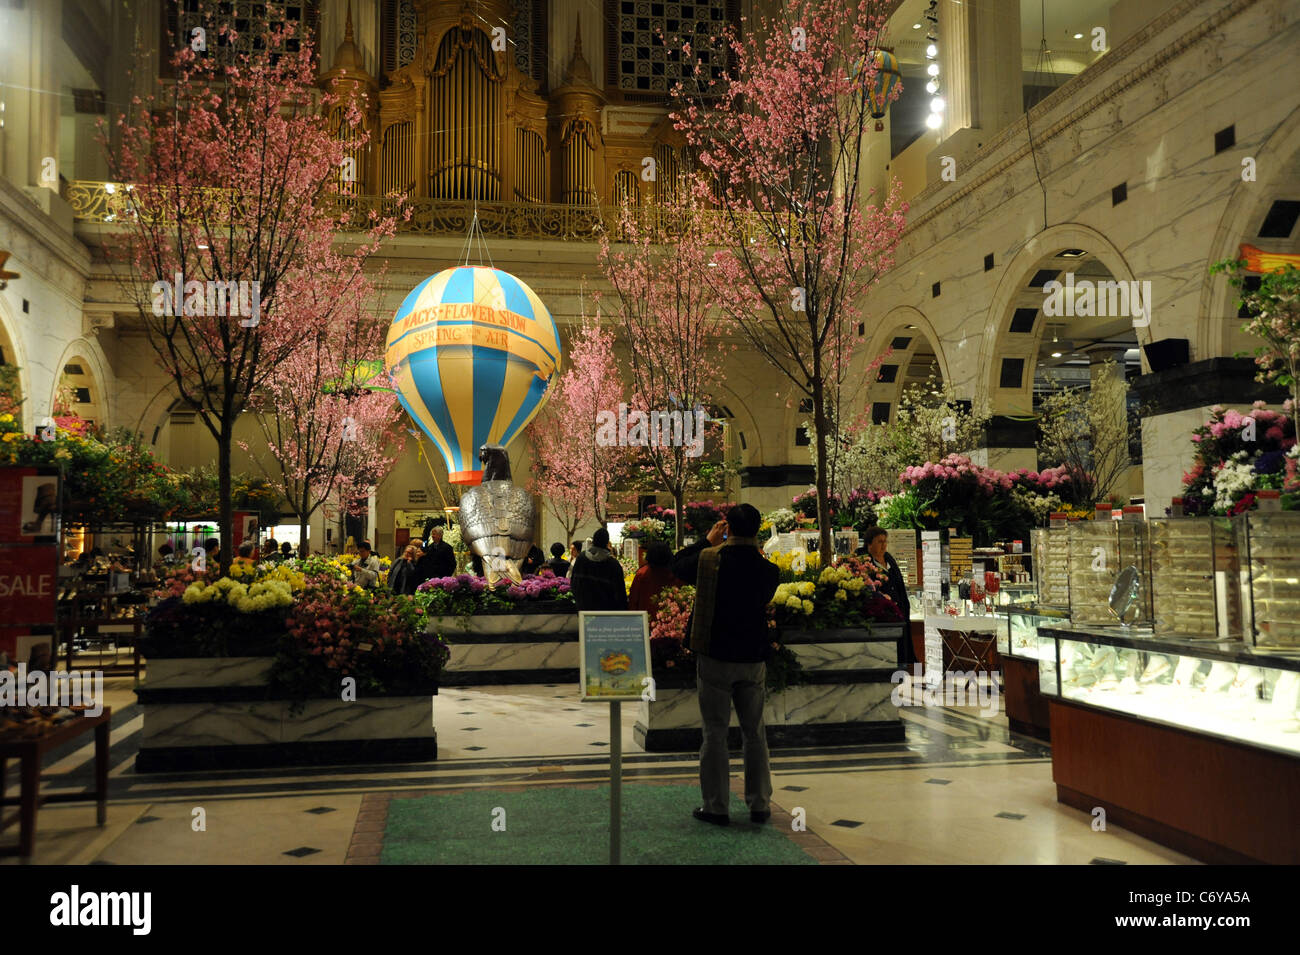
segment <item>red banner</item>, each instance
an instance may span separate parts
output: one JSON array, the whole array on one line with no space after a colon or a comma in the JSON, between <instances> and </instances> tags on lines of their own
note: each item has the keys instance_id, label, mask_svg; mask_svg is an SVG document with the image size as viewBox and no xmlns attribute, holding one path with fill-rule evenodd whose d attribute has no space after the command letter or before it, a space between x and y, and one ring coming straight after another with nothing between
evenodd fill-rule
<instances>
[{"instance_id":1,"label":"red banner","mask_svg":"<svg viewBox=\"0 0 1300 955\"><path fill-rule=\"evenodd\" d=\"M0 622L5 626L53 625L56 619L55 608L57 585L57 546L36 545L21 547L0 547L0 614Z\"/></svg>"}]
</instances>

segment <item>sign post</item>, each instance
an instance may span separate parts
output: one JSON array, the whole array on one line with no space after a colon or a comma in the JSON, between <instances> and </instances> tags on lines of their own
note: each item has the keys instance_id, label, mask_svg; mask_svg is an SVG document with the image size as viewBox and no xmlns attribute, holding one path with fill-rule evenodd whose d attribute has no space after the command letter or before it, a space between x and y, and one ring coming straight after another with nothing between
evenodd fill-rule
<instances>
[{"instance_id":1,"label":"sign post","mask_svg":"<svg viewBox=\"0 0 1300 955\"><path fill-rule=\"evenodd\" d=\"M621 864L621 702L625 700L641 700L648 686L653 701L653 681L650 663L648 615L642 611L594 611L579 613L581 701L610 703L611 791L610 816L610 865Z\"/></svg>"}]
</instances>

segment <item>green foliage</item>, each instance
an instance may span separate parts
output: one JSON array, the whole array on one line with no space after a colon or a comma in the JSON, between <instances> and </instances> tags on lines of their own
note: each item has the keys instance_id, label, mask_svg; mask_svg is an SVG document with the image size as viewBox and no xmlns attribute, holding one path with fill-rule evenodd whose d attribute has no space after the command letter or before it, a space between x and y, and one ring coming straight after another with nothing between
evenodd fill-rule
<instances>
[{"instance_id":1,"label":"green foliage","mask_svg":"<svg viewBox=\"0 0 1300 955\"><path fill-rule=\"evenodd\" d=\"M1251 315L1242 328L1263 342L1255 351L1259 382L1273 383L1290 390L1294 407L1300 407L1300 269L1289 263L1282 269L1261 274L1259 289L1247 290L1245 283L1248 276L1245 259L1230 259L1213 264L1209 274L1227 273L1230 286L1242 292L1237 304Z\"/></svg>"}]
</instances>

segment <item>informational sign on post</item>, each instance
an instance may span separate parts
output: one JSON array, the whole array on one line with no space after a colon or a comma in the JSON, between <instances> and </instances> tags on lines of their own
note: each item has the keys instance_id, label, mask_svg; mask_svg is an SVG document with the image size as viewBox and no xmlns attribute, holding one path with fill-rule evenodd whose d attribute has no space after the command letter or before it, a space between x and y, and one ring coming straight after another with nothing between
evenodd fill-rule
<instances>
[{"instance_id":1,"label":"informational sign on post","mask_svg":"<svg viewBox=\"0 0 1300 955\"><path fill-rule=\"evenodd\" d=\"M654 684L650 660L648 615L641 611L597 611L579 613L579 624L581 699L585 702L605 702L610 704L610 770L611 792L610 815L610 865L619 865L621 850L621 706L623 701L654 700Z\"/></svg>"}]
</instances>

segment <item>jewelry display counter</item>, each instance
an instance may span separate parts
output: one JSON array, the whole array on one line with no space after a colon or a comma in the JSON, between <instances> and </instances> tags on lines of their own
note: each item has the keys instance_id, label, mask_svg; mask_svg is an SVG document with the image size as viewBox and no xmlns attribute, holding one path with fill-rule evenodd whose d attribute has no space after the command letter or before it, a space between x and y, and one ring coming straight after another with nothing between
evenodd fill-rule
<instances>
[{"instance_id":1,"label":"jewelry display counter","mask_svg":"<svg viewBox=\"0 0 1300 955\"><path fill-rule=\"evenodd\" d=\"M1049 699L1054 779L1059 800L1093 815L1100 806L1108 820L1192 856L1214 863L1266 862L1296 864L1300 858L1300 657L1255 652L1240 642L1161 637L1137 629L1060 624L1038 628L1040 692Z\"/></svg>"}]
</instances>

